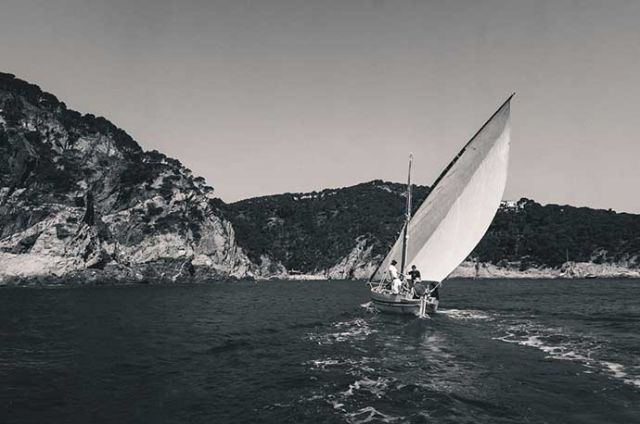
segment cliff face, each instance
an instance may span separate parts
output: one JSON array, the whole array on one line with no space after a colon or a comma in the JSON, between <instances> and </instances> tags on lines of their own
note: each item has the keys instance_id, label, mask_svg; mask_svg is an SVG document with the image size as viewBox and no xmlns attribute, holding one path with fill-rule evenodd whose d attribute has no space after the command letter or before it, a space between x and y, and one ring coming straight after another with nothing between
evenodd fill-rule
<instances>
[{"instance_id":1,"label":"cliff face","mask_svg":"<svg viewBox=\"0 0 640 424\"><path fill-rule=\"evenodd\" d=\"M277 274L283 271L266 258L251 262L237 244L233 228L221 210L222 202L213 197L213 190L177 161L157 152L144 152L131 137L105 119L71 111L53 96L8 74L0 74L0 274L3 278L56 275L68 276L81 271L83 279L92 276L140 280L146 277L174 279L197 273L212 277Z\"/></svg>"}]
</instances>

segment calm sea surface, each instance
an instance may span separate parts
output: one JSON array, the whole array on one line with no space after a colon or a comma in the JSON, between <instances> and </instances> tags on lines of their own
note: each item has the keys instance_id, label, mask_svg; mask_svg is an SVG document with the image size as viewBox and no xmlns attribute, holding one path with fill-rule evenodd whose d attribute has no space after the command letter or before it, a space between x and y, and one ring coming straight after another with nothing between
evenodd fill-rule
<instances>
[{"instance_id":1,"label":"calm sea surface","mask_svg":"<svg viewBox=\"0 0 640 424\"><path fill-rule=\"evenodd\" d=\"M363 283L327 281L313 282L216 283L204 285L103 287L48 289L0 289L0 423L237 423L327 422L514 423L640 423L640 281L449 281L441 292L442 313L425 320L374 313L368 301L368 290Z\"/></svg>"}]
</instances>

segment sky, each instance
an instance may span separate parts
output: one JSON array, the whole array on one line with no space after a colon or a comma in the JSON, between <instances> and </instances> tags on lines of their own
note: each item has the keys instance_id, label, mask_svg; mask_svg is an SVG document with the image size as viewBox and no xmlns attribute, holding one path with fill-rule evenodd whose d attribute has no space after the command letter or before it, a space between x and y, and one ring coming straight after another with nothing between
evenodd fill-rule
<instances>
[{"instance_id":1,"label":"sky","mask_svg":"<svg viewBox=\"0 0 640 424\"><path fill-rule=\"evenodd\" d=\"M225 202L274 193L310 191L351 185L375 179L404 181L409 152L414 154L414 182L429 185L458 151L512 91L517 93L512 104L512 141L511 160L505 199L531 198L543 203L568 204L640 213L640 141L638 136L640 99L640 1L546 0L419 0L230 0L1 0L0 13L0 69L41 86L78 111L104 116L133 136L145 150L156 149L178 159L198 175L203 175Z\"/></svg>"}]
</instances>

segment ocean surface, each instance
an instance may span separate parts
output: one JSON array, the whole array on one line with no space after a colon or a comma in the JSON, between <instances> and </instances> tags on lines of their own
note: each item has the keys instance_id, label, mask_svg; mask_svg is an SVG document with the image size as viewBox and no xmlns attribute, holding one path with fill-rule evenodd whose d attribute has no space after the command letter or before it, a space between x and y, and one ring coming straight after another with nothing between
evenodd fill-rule
<instances>
[{"instance_id":1,"label":"ocean surface","mask_svg":"<svg viewBox=\"0 0 640 424\"><path fill-rule=\"evenodd\" d=\"M640 281L605 280L561 281L453 281L447 282L441 292L441 312L429 320L375 313L370 304L364 283L339 281L235 283L224 282L196 285L31 289L7 288L0 290L0 422L5 423L345 423L386 422L454 423L640 423Z\"/></svg>"}]
</instances>

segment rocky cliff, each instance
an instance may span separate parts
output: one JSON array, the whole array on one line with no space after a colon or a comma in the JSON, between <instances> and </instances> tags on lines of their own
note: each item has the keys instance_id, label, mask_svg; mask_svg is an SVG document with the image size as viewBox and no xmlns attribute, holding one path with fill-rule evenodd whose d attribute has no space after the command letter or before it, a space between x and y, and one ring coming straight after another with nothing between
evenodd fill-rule
<instances>
[{"instance_id":1,"label":"rocky cliff","mask_svg":"<svg viewBox=\"0 0 640 424\"><path fill-rule=\"evenodd\" d=\"M198 275L212 278L277 275L285 271L277 264L272 264L266 257L251 261L237 244L233 227L222 211L223 203L213 196L213 189L205 184L204 179L196 177L178 161L155 151L145 152L128 134L105 119L72 111L54 96L9 74L0 74L0 276L5 282L19 278L109 279L130 280L166 279L171 280Z\"/></svg>"}]
</instances>

